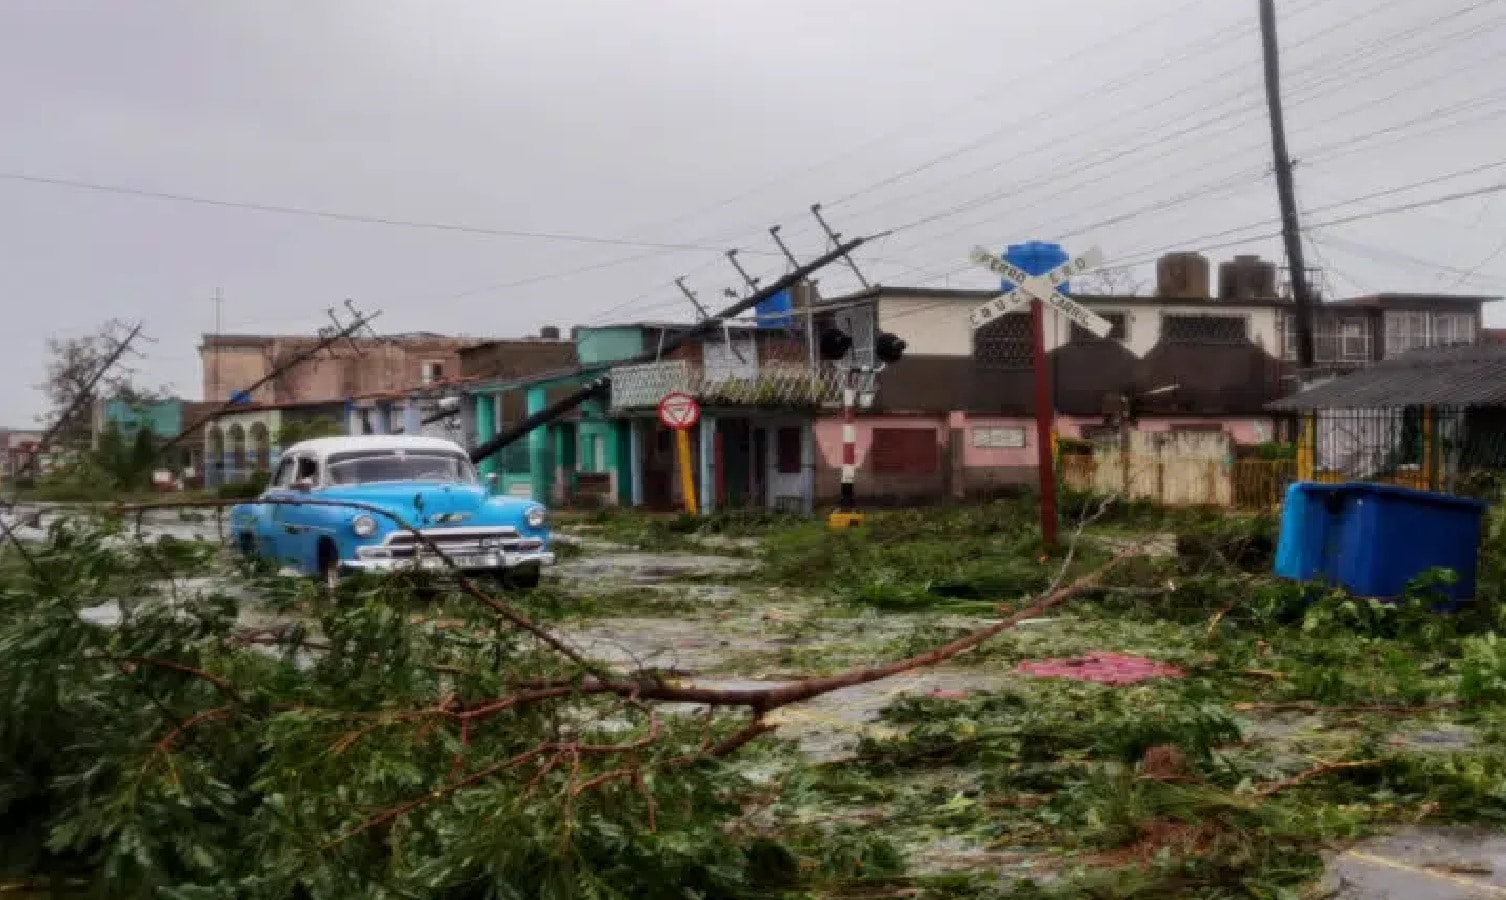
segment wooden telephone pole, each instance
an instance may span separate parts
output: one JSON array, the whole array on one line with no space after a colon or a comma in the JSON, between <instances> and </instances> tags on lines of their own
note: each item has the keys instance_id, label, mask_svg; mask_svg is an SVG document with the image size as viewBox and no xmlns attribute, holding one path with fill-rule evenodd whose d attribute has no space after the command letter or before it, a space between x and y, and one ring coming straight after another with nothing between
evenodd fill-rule
<instances>
[{"instance_id":1,"label":"wooden telephone pole","mask_svg":"<svg viewBox=\"0 0 1506 900\"><path fill-rule=\"evenodd\" d=\"M1259 0L1260 19L1263 47L1265 84L1271 129L1275 171L1282 222L1282 233L1291 279L1295 310L1299 379L1314 367L1313 306L1303 252L1291 161L1287 146L1281 97L1279 51L1274 0Z\"/></svg>"}]
</instances>

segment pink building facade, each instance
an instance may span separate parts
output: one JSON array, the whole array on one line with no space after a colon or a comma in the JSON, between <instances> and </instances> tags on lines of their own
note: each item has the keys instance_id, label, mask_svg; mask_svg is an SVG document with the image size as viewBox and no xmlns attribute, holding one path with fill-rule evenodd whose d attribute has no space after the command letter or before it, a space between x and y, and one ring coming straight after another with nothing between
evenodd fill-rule
<instances>
[{"instance_id":1,"label":"pink building facade","mask_svg":"<svg viewBox=\"0 0 1506 900\"><path fill-rule=\"evenodd\" d=\"M1037 483L1037 435L1034 417L981 415L955 411L943 414L876 414L859 416L857 432L857 490L860 497L905 502L983 496ZM1238 445L1258 444L1272 440L1278 423L1271 416L1189 417L1143 417L1135 427L1140 432L1223 431ZM837 496L842 456L842 424L840 418L827 416L815 422L817 502L829 502ZM1063 416L1056 420L1057 438L1084 439L1103 426L1103 417Z\"/></svg>"}]
</instances>

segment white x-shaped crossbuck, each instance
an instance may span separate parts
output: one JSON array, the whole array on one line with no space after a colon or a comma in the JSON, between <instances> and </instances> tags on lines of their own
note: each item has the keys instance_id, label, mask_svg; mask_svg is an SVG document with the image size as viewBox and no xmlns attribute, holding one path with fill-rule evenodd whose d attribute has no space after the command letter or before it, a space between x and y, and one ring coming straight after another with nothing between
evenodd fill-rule
<instances>
[{"instance_id":1,"label":"white x-shaped crossbuck","mask_svg":"<svg viewBox=\"0 0 1506 900\"><path fill-rule=\"evenodd\" d=\"M1017 285L1014 290L1000 295L970 312L971 326L976 329L999 317L1025 309L1033 301L1047 304L1069 319L1101 338L1107 336L1112 328L1112 323L1058 291L1058 287L1072 278L1101 264L1104 258L1098 248L1094 248L1044 274L1033 276L979 246L971 252L971 260Z\"/></svg>"}]
</instances>

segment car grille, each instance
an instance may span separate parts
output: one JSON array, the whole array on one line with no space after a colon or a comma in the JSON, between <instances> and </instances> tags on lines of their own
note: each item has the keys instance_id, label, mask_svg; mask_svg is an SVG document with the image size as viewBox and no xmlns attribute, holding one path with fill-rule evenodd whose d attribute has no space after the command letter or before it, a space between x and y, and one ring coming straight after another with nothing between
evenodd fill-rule
<instances>
[{"instance_id":1,"label":"car grille","mask_svg":"<svg viewBox=\"0 0 1506 900\"><path fill-rule=\"evenodd\" d=\"M420 533L447 555L461 555L500 551L513 552L534 552L543 549L543 541L536 538L522 538L515 529L508 527L486 528L421 529ZM432 553L431 549L409 530L393 532L384 543L376 547L362 547L358 552L363 556L377 556L395 558L405 558L413 556L415 552Z\"/></svg>"}]
</instances>

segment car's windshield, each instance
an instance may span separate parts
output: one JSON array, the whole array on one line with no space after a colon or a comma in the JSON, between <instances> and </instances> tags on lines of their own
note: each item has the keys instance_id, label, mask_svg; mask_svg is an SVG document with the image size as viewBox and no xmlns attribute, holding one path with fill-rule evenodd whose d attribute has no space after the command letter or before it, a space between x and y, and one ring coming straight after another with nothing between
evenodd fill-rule
<instances>
[{"instance_id":1,"label":"car's windshield","mask_svg":"<svg viewBox=\"0 0 1506 900\"><path fill-rule=\"evenodd\" d=\"M438 451L382 450L331 455L328 461L329 482L338 485L400 481L433 481L471 484L477 481L476 472L469 459L460 454Z\"/></svg>"}]
</instances>

